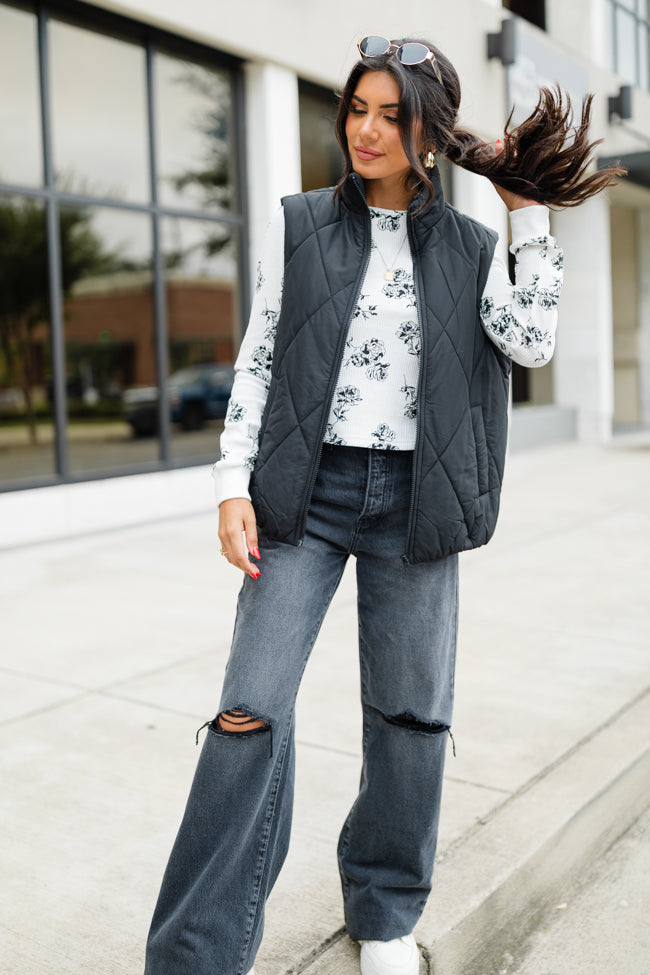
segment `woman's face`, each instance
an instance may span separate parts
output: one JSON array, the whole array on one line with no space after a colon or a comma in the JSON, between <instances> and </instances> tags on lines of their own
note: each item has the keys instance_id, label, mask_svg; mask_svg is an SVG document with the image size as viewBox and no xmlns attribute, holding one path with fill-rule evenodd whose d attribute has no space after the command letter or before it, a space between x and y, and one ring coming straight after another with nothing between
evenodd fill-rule
<instances>
[{"instance_id":1,"label":"woman's face","mask_svg":"<svg viewBox=\"0 0 650 975\"><path fill-rule=\"evenodd\" d=\"M365 180L392 180L397 177L401 182L411 169L401 141L398 119L399 89L396 81L392 75L383 71L366 71L360 78L351 101L346 124L346 136L354 170Z\"/></svg>"}]
</instances>

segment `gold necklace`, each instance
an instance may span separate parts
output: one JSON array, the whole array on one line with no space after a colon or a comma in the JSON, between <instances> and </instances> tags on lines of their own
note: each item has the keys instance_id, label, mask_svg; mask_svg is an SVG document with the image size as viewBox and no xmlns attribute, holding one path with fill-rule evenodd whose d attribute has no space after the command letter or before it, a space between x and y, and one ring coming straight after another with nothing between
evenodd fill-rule
<instances>
[{"instance_id":1,"label":"gold necklace","mask_svg":"<svg viewBox=\"0 0 650 975\"><path fill-rule=\"evenodd\" d=\"M384 277L385 281L390 282L394 281L394 273L393 268L402 249L407 238L407 230L405 230L403 237L398 249L389 265L385 259L380 249L376 240L375 241L375 247L384 265L385 269Z\"/></svg>"}]
</instances>

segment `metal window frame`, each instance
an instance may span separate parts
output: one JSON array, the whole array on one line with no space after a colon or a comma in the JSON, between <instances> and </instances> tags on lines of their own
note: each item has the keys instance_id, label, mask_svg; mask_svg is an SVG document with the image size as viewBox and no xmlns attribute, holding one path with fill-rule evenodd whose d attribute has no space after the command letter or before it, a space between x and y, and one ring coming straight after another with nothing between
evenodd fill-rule
<instances>
[{"instance_id":1,"label":"metal window frame","mask_svg":"<svg viewBox=\"0 0 650 975\"><path fill-rule=\"evenodd\" d=\"M169 216L229 226L237 232L238 288L239 335L243 334L250 307L248 258L248 196L244 173L246 117L242 60L225 53L120 15L71 0L37 0L33 3L12 4L35 16L37 25L39 90L42 149L43 183L39 187L0 182L0 195L41 199L45 210L50 311L50 336L52 360L54 443L54 473L35 477L27 477L0 483L0 493L56 484L71 483L195 466L211 459L205 456L173 459L171 449L171 422L167 411L168 345L167 314L161 234L161 221ZM61 206L109 208L150 215L152 231L154 334L156 338L156 365L159 393L158 461L83 472L71 472L69 462L65 335L61 273L60 231L59 216ZM125 202L56 190L54 175L48 25L52 18L66 20L74 25L138 45L145 53L150 195L149 203ZM232 151L235 161L235 211L210 215L196 210L159 204L157 183L154 59L157 51L230 72L231 79L233 131Z\"/></svg>"}]
</instances>

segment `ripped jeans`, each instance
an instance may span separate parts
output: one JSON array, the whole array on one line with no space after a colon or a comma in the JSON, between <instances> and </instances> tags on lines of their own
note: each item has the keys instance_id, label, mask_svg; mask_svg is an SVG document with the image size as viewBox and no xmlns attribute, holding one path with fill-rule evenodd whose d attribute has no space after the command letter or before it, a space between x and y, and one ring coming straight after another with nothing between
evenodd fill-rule
<instances>
[{"instance_id":1,"label":"ripped jeans","mask_svg":"<svg viewBox=\"0 0 650 975\"><path fill-rule=\"evenodd\" d=\"M260 579L246 578L240 593L234 636L220 704L220 715L230 712L230 725L247 714L265 722L250 732L222 731L217 717L209 726L184 815L167 867L148 938L146 975L244 975L251 969L262 935L265 903L284 860L289 843L294 781L294 704L303 671L349 554L356 555L360 660L363 716L363 762L360 791L340 834L338 854L347 928L353 940L390 940L411 932L423 909L430 890L436 843L444 761L452 710L457 620L458 556L413 566L403 563L410 496L412 453L325 445L308 517L304 542L299 548L260 537Z\"/></svg>"}]
</instances>

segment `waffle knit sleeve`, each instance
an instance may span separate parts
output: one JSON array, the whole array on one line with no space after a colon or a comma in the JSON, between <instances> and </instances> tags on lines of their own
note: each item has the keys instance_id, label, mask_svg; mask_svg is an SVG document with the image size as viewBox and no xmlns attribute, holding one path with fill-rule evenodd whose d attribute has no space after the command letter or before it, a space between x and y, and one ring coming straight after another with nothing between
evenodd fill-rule
<instances>
[{"instance_id":1,"label":"waffle knit sleeve","mask_svg":"<svg viewBox=\"0 0 650 975\"><path fill-rule=\"evenodd\" d=\"M510 249L515 258L515 284L511 283L507 269L503 261L495 255L480 304L481 321L487 334L503 353L522 366L539 368L551 360L554 351L557 320L557 307L563 279L563 253L550 233L548 207L536 205L509 212L513 240Z\"/></svg>"}]
</instances>

